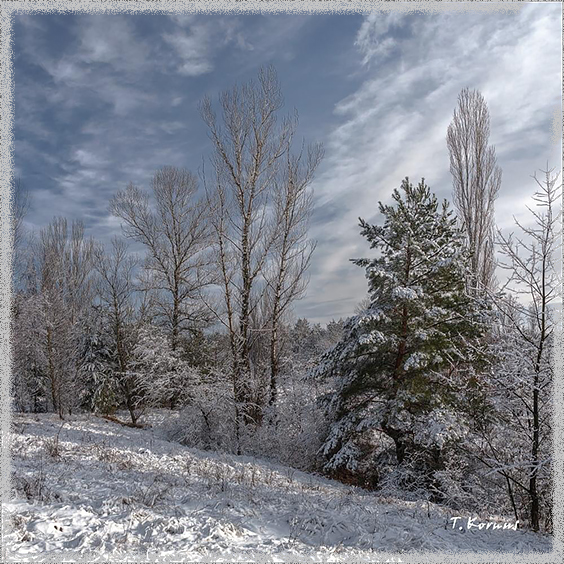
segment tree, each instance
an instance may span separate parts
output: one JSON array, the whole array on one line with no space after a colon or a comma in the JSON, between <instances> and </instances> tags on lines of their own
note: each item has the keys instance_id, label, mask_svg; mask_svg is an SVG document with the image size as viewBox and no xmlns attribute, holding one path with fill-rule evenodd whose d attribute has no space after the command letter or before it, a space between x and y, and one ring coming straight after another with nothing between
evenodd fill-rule
<instances>
[{"instance_id":1,"label":"tree","mask_svg":"<svg viewBox=\"0 0 564 564\"><path fill-rule=\"evenodd\" d=\"M126 190L117 193L110 203L110 211L125 222L124 231L126 235L145 246L147 254L144 266L148 274L145 281L145 290L154 292L157 313L169 330L173 349L177 347L180 334L191 327L198 326L202 320L202 313L196 301L199 291L209 283L202 276L205 259L204 252L209 243L207 224L205 220L205 207L196 199L197 189L197 178L188 171L171 167L164 167L153 175L152 186L155 208L151 209L149 195L130 183Z\"/></svg>"},{"instance_id":2,"label":"tree","mask_svg":"<svg viewBox=\"0 0 564 564\"><path fill-rule=\"evenodd\" d=\"M555 323L553 305L559 295L558 290L561 285L556 267L556 254L560 249L557 237L560 214L557 208L561 193L561 185L557 185L558 175L553 174L553 170L545 170L543 182L534 176L538 189L533 198L540 210L529 209L534 219L533 226L526 226L515 220L521 232L520 237L506 236L498 230L498 239L501 252L505 259L501 266L510 273L506 287L507 291L497 303L503 314L511 345L505 348L501 366L503 370L503 389L510 391L511 404L504 402L512 416L506 423L508 427L518 426L517 432L529 453L519 460L510 459L502 464L502 470L510 465L515 469L525 469L526 486L513 476L513 481L527 492L530 522L533 529L538 531L541 520L541 496L539 490L539 477L545 482L550 479L550 455L553 369L552 362ZM508 299L512 294L517 299Z\"/></svg>"},{"instance_id":3,"label":"tree","mask_svg":"<svg viewBox=\"0 0 564 564\"><path fill-rule=\"evenodd\" d=\"M20 246L24 235L24 230L23 223L25 216L29 209L30 205L30 197L29 192L22 182L20 178L16 178L12 184L14 208L12 216L13 218L13 246L15 250Z\"/></svg>"},{"instance_id":4,"label":"tree","mask_svg":"<svg viewBox=\"0 0 564 564\"><path fill-rule=\"evenodd\" d=\"M23 222L30 205L30 197L20 178L12 179L12 237L14 258L13 262L12 281L14 292L11 320L13 338L11 342L14 362L13 367L13 396L18 410L32 409L36 411L45 408L45 373L44 352L41 347L44 325L40 321L42 317L41 296L37 295L37 290L34 286L35 276L34 266L30 256L22 250L22 244L25 234Z\"/></svg>"},{"instance_id":5,"label":"tree","mask_svg":"<svg viewBox=\"0 0 564 564\"><path fill-rule=\"evenodd\" d=\"M468 259L463 236L446 202L440 208L437 200L423 180L415 188L406 178L393 193L394 206L380 204L380 212L384 218L384 225L371 225L361 219L362 234L379 253L374 259L354 259L354 263L365 268L369 285L370 303L369 308L348 320L341 341L325 355L316 373L322 376L334 375L337 379L336 389L327 399L334 420L323 448L326 470L342 478L362 482L364 472L378 471L370 464L376 451L393 441L397 464L424 478L426 488L437 488L434 473L444 467L444 452L449 442L457 437L460 388L466 386L473 377L469 367L478 365L480 359L479 338L483 332L480 310L464 290Z\"/></svg>"},{"instance_id":6,"label":"tree","mask_svg":"<svg viewBox=\"0 0 564 564\"><path fill-rule=\"evenodd\" d=\"M98 315L104 319L110 356L114 365L110 376L115 382L116 387L123 397L133 424L137 422L136 406L137 398L136 383L129 366L135 339L136 328L135 324L134 293L136 289L133 279L135 269L137 265L137 260L127 254L127 246L124 241L115 237L111 241L112 249L108 254L100 245L95 249L93 265L98 277L96 281L96 296L99 303Z\"/></svg>"},{"instance_id":7,"label":"tree","mask_svg":"<svg viewBox=\"0 0 564 564\"><path fill-rule=\"evenodd\" d=\"M308 148L306 157L291 155L291 145L298 118L285 118L278 126L277 115L283 104L279 83L274 68L260 70L257 82L252 81L242 87L236 86L220 95L221 121L217 118L209 98L202 100L201 111L214 147L211 162L213 175L206 180L207 198L214 243L214 261L219 265L216 282L222 293L221 304L207 304L215 317L228 331L232 360L233 393L239 410L238 421L259 423L261 419L262 379L252 361L252 350L257 347L257 338L270 331L271 365L270 379L276 386L278 326L283 313L302 292L304 285L303 273L307 267L311 250L305 235L311 205L307 189L320 157L320 148Z\"/></svg>"},{"instance_id":8,"label":"tree","mask_svg":"<svg viewBox=\"0 0 564 564\"><path fill-rule=\"evenodd\" d=\"M139 392L142 396L146 405L153 407L169 406L178 404L185 405L191 398L195 387L199 380L199 372L188 364L182 357L182 352L178 347L173 349L171 340L161 328L149 324L140 328L138 338L133 348L130 363L130 370L135 378Z\"/></svg>"},{"instance_id":9,"label":"tree","mask_svg":"<svg viewBox=\"0 0 564 564\"><path fill-rule=\"evenodd\" d=\"M480 91L464 88L459 95L457 108L447 132L447 141L450 157L450 169L453 179L454 203L471 252L471 268L474 276L471 282L474 291L493 288L495 281L494 241L495 235L494 206L501 184L502 172L497 163L495 148L488 145L490 130L490 117L486 102Z\"/></svg>"},{"instance_id":10,"label":"tree","mask_svg":"<svg viewBox=\"0 0 564 564\"><path fill-rule=\"evenodd\" d=\"M80 405L87 409L109 415L113 414L120 404L120 393L115 375L119 370L119 365L115 349L112 342L112 331L107 318L98 307L93 307L91 314L84 321L81 328L81 337L79 347L79 361L80 388L78 392Z\"/></svg>"},{"instance_id":11,"label":"tree","mask_svg":"<svg viewBox=\"0 0 564 564\"><path fill-rule=\"evenodd\" d=\"M38 252L38 285L42 298L41 303L44 309L42 317L45 323L45 354L47 361L47 370L53 408L63 418L65 410L72 411L76 400L75 385L78 374L78 348L80 323L92 296L92 263L93 241L84 237L84 228L81 222L73 221L69 229L66 218L55 218L49 226L41 230Z\"/></svg>"},{"instance_id":12,"label":"tree","mask_svg":"<svg viewBox=\"0 0 564 564\"><path fill-rule=\"evenodd\" d=\"M41 294L34 293L31 289L25 292L20 290L15 296L12 320L13 326L13 336L12 395L16 410L39 412L46 411L48 386L46 353L44 345L46 334L46 325L44 317L46 310L42 302L43 298Z\"/></svg>"},{"instance_id":13,"label":"tree","mask_svg":"<svg viewBox=\"0 0 564 564\"><path fill-rule=\"evenodd\" d=\"M272 260L265 275L268 287L267 296L268 309L270 321L269 357L270 373L270 406L276 402L277 382L280 366L279 328L282 318L293 302L303 295L307 287L306 273L316 244L308 239L308 228L313 205L312 195L308 188L323 154L321 146L316 145L309 148L307 156L304 161L303 151L297 156L286 153L286 165L280 180L274 178L274 204L275 214L274 218L277 234L272 251Z\"/></svg>"}]
</instances>

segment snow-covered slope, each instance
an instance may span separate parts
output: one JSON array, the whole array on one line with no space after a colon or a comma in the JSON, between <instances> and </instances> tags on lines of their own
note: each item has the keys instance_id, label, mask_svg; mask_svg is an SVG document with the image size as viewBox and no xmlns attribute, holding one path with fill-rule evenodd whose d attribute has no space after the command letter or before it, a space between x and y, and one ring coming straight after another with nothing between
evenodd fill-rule
<instances>
[{"instance_id":1,"label":"snow-covered slope","mask_svg":"<svg viewBox=\"0 0 564 564\"><path fill-rule=\"evenodd\" d=\"M15 415L12 440L13 482L17 497L4 505L4 515L13 527L5 537L9 559L20 561L39 560L80 557L93 561L134 559L139 560L154 556L200 561L206 555L217 559L252 560L260 553L281 559L302 560L306 557L329 561L377 560L383 551L406 563L406 552L452 551L456 555L463 551L550 551L550 538L520 530L470 530L453 528L450 518L459 514L436 506L385 499L365 491L277 465L249 458L203 452L162 440L154 429L134 429L88 415L76 416L62 425L55 415Z\"/></svg>"}]
</instances>

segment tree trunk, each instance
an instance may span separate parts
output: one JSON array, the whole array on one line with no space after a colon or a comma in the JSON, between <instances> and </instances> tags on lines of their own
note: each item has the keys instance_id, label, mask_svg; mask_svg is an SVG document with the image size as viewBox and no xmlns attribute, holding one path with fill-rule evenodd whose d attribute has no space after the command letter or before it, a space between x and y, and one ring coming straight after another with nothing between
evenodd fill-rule
<instances>
[{"instance_id":1,"label":"tree trunk","mask_svg":"<svg viewBox=\"0 0 564 564\"><path fill-rule=\"evenodd\" d=\"M247 217L245 217L241 241L242 257L241 271L242 277L241 311L240 320L240 331L239 358L237 376L237 390L238 400L242 407L241 414L245 423L250 423L252 419L250 402L251 400L249 381L251 375L250 352L250 298L252 282L251 277L251 272L248 234L249 226Z\"/></svg>"},{"instance_id":2,"label":"tree trunk","mask_svg":"<svg viewBox=\"0 0 564 564\"><path fill-rule=\"evenodd\" d=\"M277 323L273 321L273 324L270 347L270 394L269 405L272 406L275 404L277 397L277 381L279 368L278 363L278 330Z\"/></svg>"},{"instance_id":3,"label":"tree trunk","mask_svg":"<svg viewBox=\"0 0 564 564\"><path fill-rule=\"evenodd\" d=\"M51 387L51 393L54 412L55 410L58 414L62 420L62 413L58 385L53 357L53 352L52 333L51 328L47 328L47 350L48 364L49 376Z\"/></svg>"},{"instance_id":4,"label":"tree trunk","mask_svg":"<svg viewBox=\"0 0 564 564\"><path fill-rule=\"evenodd\" d=\"M540 519L539 510L539 499L537 487L538 458L539 442L539 414L538 381L538 372L535 374L533 396L533 430L532 453L532 462L533 466L531 470L529 484L529 493L531 504L531 511L530 515L531 521L531 526L534 531L538 531Z\"/></svg>"},{"instance_id":5,"label":"tree trunk","mask_svg":"<svg viewBox=\"0 0 564 564\"><path fill-rule=\"evenodd\" d=\"M131 419L133 425L136 425L137 421L137 418L133 404L131 395L128 392L126 395L126 405L128 409Z\"/></svg>"},{"instance_id":6,"label":"tree trunk","mask_svg":"<svg viewBox=\"0 0 564 564\"><path fill-rule=\"evenodd\" d=\"M396 453L396 457L399 466L405 461L406 457L406 447L405 434L398 430L392 428L388 426L387 421L383 421L381 426L383 431L394 441Z\"/></svg>"}]
</instances>

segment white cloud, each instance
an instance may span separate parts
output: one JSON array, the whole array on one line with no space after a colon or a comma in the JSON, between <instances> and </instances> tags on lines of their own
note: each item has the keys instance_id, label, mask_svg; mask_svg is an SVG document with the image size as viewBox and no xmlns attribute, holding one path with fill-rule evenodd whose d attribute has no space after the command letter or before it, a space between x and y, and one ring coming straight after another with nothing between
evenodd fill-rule
<instances>
[{"instance_id":1,"label":"white cloud","mask_svg":"<svg viewBox=\"0 0 564 564\"><path fill-rule=\"evenodd\" d=\"M191 15L172 18L180 26L172 33L164 33L162 36L165 42L171 46L179 60L177 71L186 76L198 76L212 72L214 68L214 61L221 49L227 45L235 45L238 49L248 51L254 49L241 30L239 20L233 17L225 18L215 18L211 20L199 19Z\"/></svg>"},{"instance_id":2,"label":"white cloud","mask_svg":"<svg viewBox=\"0 0 564 564\"><path fill-rule=\"evenodd\" d=\"M374 13L367 16L360 27L355 43L364 64L365 79L358 89L335 106L336 123L326 142L326 157L314 186L318 205L342 209L337 219L332 217L330 226L317 220L311 233L319 242L312 269L311 288L323 287L326 298L364 297L367 287L362 270L346 261L351 258L369 254L365 241L358 235L357 220L359 215L370 221L377 221L377 200L386 201L405 175L415 182L422 176L439 196L450 198L451 182L445 136L460 90L466 86L480 89L486 97L492 118L491 142L495 144L504 179L497 210L500 223L507 224L507 217L534 188L529 178L535 169L545 165L546 159L558 156L557 148L551 145L550 128L555 106L560 104L560 34L560 5L534 4L516 13L500 14L489 12L441 12L422 18L415 18L411 32L403 34L400 42L395 34L405 23L405 15ZM318 295L305 298L304 308L312 308ZM319 321L327 317L319 310Z\"/></svg>"},{"instance_id":3,"label":"white cloud","mask_svg":"<svg viewBox=\"0 0 564 564\"><path fill-rule=\"evenodd\" d=\"M106 165L108 163L107 159L102 157L98 154L92 151L81 148L75 150L73 156L73 160L77 162L80 166L87 167L98 167Z\"/></svg>"},{"instance_id":4,"label":"white cloud","mask_svg":"<svg viewBox=\"0 0 564 564\"><path fill-rule=\"evenodd\" d=\"M164 34L163 39L172 46L181 61L178 70L181 74L189 76L196 76L208 73L213 70L211 43L207 29L202 26L193 26L188 34L183 31L178 31L172 34Z\"/></svg>"},{"instance_id":5,"label":"white cloud","mask_svg":"<svg viewBox=\"0 0 564 564\"><path fill-rule=\"evenodd\" d=\"M144 42L136 38L133 26L126 17L119 15L88 15L81 19L77 31L80 42L78 57L84 63L102 63L111 65L115 70L128 73L134 73L144 68L148 62L149 54L149 48Z\"/></svg>"},{"instance_id":6,"label":"white cloud","mask_svg":"<svg viewBox=\"0 0 564 564\"><path fill-rule=\"evenodd\" d=\"M147 45L136 38L132 24L125 17L116 15L88 15L80 17L70 29L75 37L75 46L61 57L44 50L38 39L33 37L34 27L25 23L24 29L26 34L25 50L30 60L41 67L52 77L55 87L34 93L36 97L46 97L50 103L56 104L64 111L68 111L85 103L85 95L92 94L111 105L115 114L126 115L142 105L150 103L155 99L144 89L148 86L138 79L144 77L151 65L156 64L151 59Z\"/></svg>"},{"instance_id":7,"label":"white cloud","mask_svg":"<svg viewBox=\"0 0 564 564\"><path fill-rule=\"evenodd\" d=\"M391 53L392 49L398 45L398 41L393 35L389 35L389 32L402 26L406 21L406 12L398 10L392 11L375 11L368 14L365 18L357 34L355 44L363 56L363 64L368 64L374 59L384 59Z\"/></svg>"}]
</instances>

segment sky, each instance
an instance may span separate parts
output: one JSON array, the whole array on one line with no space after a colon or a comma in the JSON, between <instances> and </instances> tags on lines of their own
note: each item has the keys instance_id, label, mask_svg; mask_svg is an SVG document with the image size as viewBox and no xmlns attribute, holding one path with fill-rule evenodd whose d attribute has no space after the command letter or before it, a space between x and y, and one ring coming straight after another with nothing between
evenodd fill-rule
<instances>
[{"instance_id":1,"label":"sky","mask_svg":"<svg viewBox=\"0 0 564 564\"><path fill-rule=\"evenodd\" d=\"M351 315L366 295L367 286L363 271L348 259L371 255L366 241L359 235L358 217L378 223L378 201L389 202L392 191L407 175L414 183L422 177L439 197L451 199L452 186L445 135L461 88L480 89L488 104L491 117L491 137L504 178L496 207L496 220L501 229L510 229L514 214L521 218L535 188L530 175L541 168L561 166L561 141L553 132L561 111L561 7L559 3L527 3L510 12L444 10L433 14L376 11L364 14L234 14L134 15L48 14L15 16L13 37L15 98L14 145L15 173L31 194L31 207L25 220L29 230L42 228L56 215L84 221L87 234L105 242L121 231L120 222L107 212L110 198L130 182L149 189L152 173L166 164L198 171L212 149L197 108L200 100L255 77L261 65L274 64L281 83L287 113L297 108L300 120L297 134L309 142L322 142L326 154L313 183L315 208L309 234L317 241L307 294L295 307L295 315L322 323Z\"/></svg>"}]
</instances>

